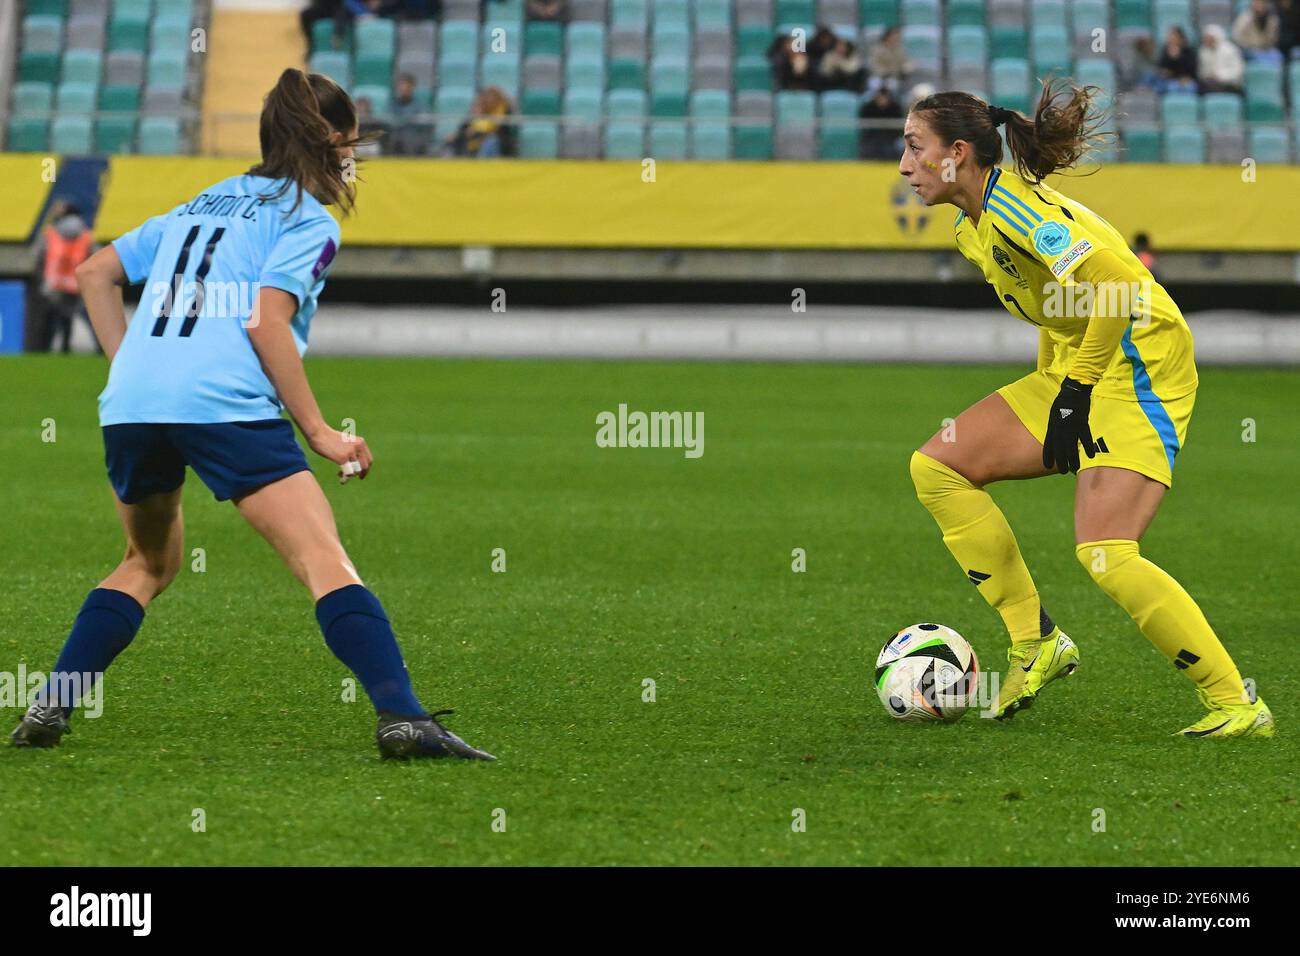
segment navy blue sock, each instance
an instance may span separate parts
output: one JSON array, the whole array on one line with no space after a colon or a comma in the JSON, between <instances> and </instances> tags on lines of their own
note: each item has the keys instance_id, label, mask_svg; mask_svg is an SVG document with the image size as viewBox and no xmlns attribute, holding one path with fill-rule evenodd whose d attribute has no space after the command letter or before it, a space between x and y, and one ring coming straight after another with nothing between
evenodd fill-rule
<instances>
[{"instance_id":1,"label":"navy blue sock","mask_svg":"<svg viewBox=\"0 0 1300 956\"><path fill-rule=\"evenodd\" d=\"M96 588L90 592L81 609L51 673L51 678L36 696L36 701L43 704L56 703L69 712L97 678L132 641L144 618L144 610L134 598L124 592L103 588ZM70 675L81 675L80 694L72 694L77 699L63 699L66 693L76 687ZM50 687L57 680L61 686Z\"/></svg>"},{"instance_id":2,"label":"navy blue sock","mask_svg":"<svg viewBox=\"0 0 1300 956\"><path fill-rule=\"evenodd\" d=\"M380 603L370 591L361 585L349 585L326 594L316 603L316 615L328 647L358 678L378 711L389 712L402 716L422 716L428 714L413 693L410 679L389 621Z\"/></svg>"}]
</instances>

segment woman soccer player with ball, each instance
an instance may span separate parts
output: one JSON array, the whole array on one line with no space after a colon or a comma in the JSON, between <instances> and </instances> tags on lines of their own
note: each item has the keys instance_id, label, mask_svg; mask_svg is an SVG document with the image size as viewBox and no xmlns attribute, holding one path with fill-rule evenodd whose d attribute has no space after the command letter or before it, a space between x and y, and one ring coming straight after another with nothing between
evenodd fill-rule
<instances>
[{"instance_id":1,"label":"woman soccer player with ball","mask_svg":"<svg viewBox=\"0 0 1300 956\"><path fill-rule=\"evenodd\" d=\"M1178 307L1105 219L1042 182L1049 174L1075 166L1094 138L1097 123L1089 116L1094 88L1056 87L1046 82L1032 119L961 92L940 92L917 101L907 116L899 170L926 205L951 204L959 209L954 225L957 247L983 274L1011 315L1040 329L1037 369L974 404L912 455L910 469L919 499L933 515L952 554L1007 626L1012 644L995 711L1002 719L1029 705L1047 684L1077 668L1080 651L1045 612L1009 524L984 488L992 482L1077 472L1074 516L1077 557L1094 581L1130 615L1145 636L1194 683L1207 715L1180 732L1187 737L1273 736L1274 722L1268 707L1245 688L1237 668L1194 600L1173 577L1140 553L1139 543L1171 484L1175 456L1184 442L1198 383L1191 332ZM1002 125L1016 170L998 168L1003 155Z\"/></svg>"},{"instance_id":2,"label":"woman soccer player with ball","mask_svg":"<svg viewBox=\"0 0 1300 956\"><path fill-rule=\"evenodd\" d=\"M494 759L451 733L416 698L389 621L377 598L362 584L340 541L333 515L281 410L286 408L315 452L340 466L340 478L367 477L374 459L364 439L327 426L307 379L301 358L326 273L338 249L341 231L325 206L350 213L355 197L350 167L358 135L356 110L347 93L325 76L287 69L267 96L260 119L261 162L246 173L215 184L192 200L146 222L94 255L77 270L82 297L111 368L99 405L108 473L127 540L125 558L88 596L45 686L11 737L20 746L54 746L68 729L68 715L84 691L68 675L99 675L133 641L149 604L174 580L184 554L181 494L187 464L220 500L231 500L246 520L273 546L312 595L320 628L331 651L356 674L379 714L377 744L382 756ZM238 302L253 301L251 314L220 315L204 307L203 288L239 289ZM125 320L122 286L148 282L131 324Z\"/></svg>"}]
</instances>

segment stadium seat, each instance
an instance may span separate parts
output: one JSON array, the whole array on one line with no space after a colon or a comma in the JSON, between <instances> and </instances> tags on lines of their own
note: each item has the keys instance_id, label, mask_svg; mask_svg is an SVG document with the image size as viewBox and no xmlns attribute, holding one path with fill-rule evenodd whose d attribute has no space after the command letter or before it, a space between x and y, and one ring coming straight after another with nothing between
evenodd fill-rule
<instances>
[{"instance_id":1,"label":"stadium seat","mask_svg":"<svg viewBox=\"0 0 1300 956\"><path fill-rule=\"evenodd\" d=\"M23 51L20 55L20 61L18 77L20 82L41 82L52 84L58 81L60 61L59 54L51 52Z\"/></svg>"},{"instance_id":2,"label":"stadium seat","mask_svg":"<svg viewBox=\"0 0 1300 956\"><path fill-rule=\"evenodd\" d=\"M520 156L527 159L555 159L559 154L559 123L531 120L520 124L519 132Z\"/></svg>"},{"instance_id":3,"label":"stadium seat","mask_svg":"<svg viewBox=\"0 0 1300 956\"><path fill-rule=\"evenodd\" d=\"M1180 124L1185 125L1197 124L1200 120L1200 99L1195 93L1185 92L1169 92L1160 99L1160 114L1161 122L1167 126Z\"/></svg>"},{"instance_id":4,"label":"stadium seat","mask_svg":"<svg viewBox=\"0 0 1300 956\"><path fill-rule=\"evenodd\" d=\"M391 58L395 55L396 39L396 26L393 20L380 17L366 17L355 22L353 35L354 39L354 48L357 55L370 54L381 54Z\"/></svg>"},{"instance_id":5,"label":"stadium seat","mask_svg":"<svg viewBox=\"0 0 1300 956\"><path fill-rule=\"evenodd\" d=\"M1099 87L1105 92L1113 94L1117 87L1114 64L1109 60L1102 58L1090 58L1077 61L1073 75L1075 80L1082 85L1093 85Z\"/></svg>"},{"instance_id":6,"label":"stadium seat","mask_svg":"<svg viewBox=\"0 0 1300 956\"><path fill-rule=\"evenodd\" d=\"M1198 0L1196 7L1196 19L1199 26L1202 30L1208 25L1215 24L1229 30L1234 18L1233 9L1231 0Z\"/></svg>"},{"instance_id":7,"label":"stadium seat","mask_svg":"<svg viewBox=\"0 0 1300 956\"><path fill-rule=\"evenodd\" d=\"M1065 26L1055 25L1034 26L1031 33L1031 45L1034 74L1038 77L1045 77L1051 74L1066 76L1071 72L1071 46Z\"/></svg>"},{"instance_id":8,"label":"stadium seat","mask_svg":"<svg viewBox=\"0 0 1300 956\"><path fill-rule=\"evenodd\" d=\"M92 136L92 123L88 116L57 116L51 125L50 150L58 154L87 155L93 153Z\"/></svg>"},{"instance_id":9,"label":"stadium seat","mask_svg":"<svg viewBox=\"0 0 1300 956\"><path fill-rule=\"evenodd\" d=\"M650 125L648 155L657 160L686 160L688 156L686 129L684 123L659 121Z\"/></svg>"},{"instance_id":10,"label":"stadium seat","mask_svg":"<svg viewBox=\"0 0 1300 956\"><path fill-rule=\"evenodd\" d=\"M66 82L71 81L99 84L102 68L102 55L99 51L81 50L70 50L65 53L63 58L61 79Z\"/></svg>"},{"instance_id":11,"label":"stadium seat","mask_svg":"<svg viewBox=\"0 0 1300 956\"><path fill-rule=\"evenodd\" d=\"M949 29L961 26L973 26L984 27L986 23L985 6L984 0L949 0L947 7L947 15L946 22Z\"/></svg>"},{"instance_id":12,"label":"stadium seat","mask_svg":"<svg viewBox=\"0 0 1300 956\"><path fill-rule=\"evenodd\" d=\"M377 116L386 116L390 110L391 90L389 86L373 85L356 85L350 92L355 102L364 99L369 101L372 113Z\"/></svg>"},{"instance_id":13,"label":"stadium seat","mask_svg":"<svg viewBox=\"0 0 1300 956\"><path fill-rule=\"evenodd\" d=\"M524 89L521 98L520 109L523 114L529 116L560 116L562 111L561 95L558 89Z\"/></svg>"},{"instance_id":14,"label":"stadium seat","mask_svg":"<svg viewBox=\"0 0 1300 956\"><path fill-rule=\"evenodd\" d=\"M66 47L70 49L95 49L102 50L106 44L106 22L98 16L79 14L73 16L68 23L65 41Z\"/></svg>"},{"instance_id":15,"label":"stadium seat","mask_svg":"<svg viewBox=\"0 0 1300 956\"><path fill-rule=\"evenodd\" d=\"M351 74L351 62L347 53L332 51L321 51L312 54L310 58L309 67L311 71L322 74L329 77L345 88L352 87Z\"/></svg>"},{"instance_id":16,"label":"stadium seat","mask_svg":"<svg viewBox=\"0 0 1300 956\"><path fill-rule=\"evenodd\" d=\"M1133 163L1157 163L1163 160L1160 131L1158 125L1148 124L1126 124L1122 129L1121 136L1124 148L1123 153L1126 161Z\"/></svg>"},{"instance_id":17,"label":"stadium seat","mask_svg":"<svg viewBox=\"0 0 1300 956\"><path fill-rule=\"evenodd\" d=\"M1247 155L1247 140L1245 128L1241 125L1231 128L1207 129L1207 161L1212 164L1222 164L1239 165Z\"/></svg>"},{"instance_id":18,"label":"stadium seat","mask_svg":"<svg viewBox=\"0 0 1300 956\"><path fill-rule=\"evenodd\" d=\"M187 59L185 52L164 49L151 52L146 65L146 86L180 89L185 86Z\"/></svg>"},{"instance_id":19,"label":"stadium seat","mask_svg":"<svg viewBox=\"0 0 1300 956\"><path fill-rule=\"evenodd\" d=\"M35 14L24 17L22 22L21 39L21 49L42 52L57 52L64 48L63 38L64 22L61 17Z\"/></svg>"},{"instance_id":20,"label":"stadium seat","mask_svg":"<svg viewBox=\"0 0 1300 956\"><path fill-rule=\"evenodd\" d=\"M813 0L775 0L774 22L778 25L789 24L804 24L816 22L815 11Z\"/></svg>"},{"instance_id":21,"label":"stadium seat","mask_svg":"<svg viewBox=\"0 0 1300 956\"><path fill-rule=\"evenodd\" d=\"M990 60L1005 59L1025 59L1028 55L1028 33L1024 26L1019 24L995 24L990 27Z\"/></svg>"},{"instance_id":22,"label":"stadium seat","mask_svg":"<svg viewBox=\"0 0 1300 956\"><path fill-rule=\"evenodd\" d=\"M990 93L997 105L1007 108L1028 112L1030 107L1030 85L1031 75L1028 62L1023 59L1000 58L992 60L990 64Z\"/></svg>"},{"instance_id":23,"label":"stadium seat","mask_svg":"<svg viewBox=\"0 0 1300 956\"><path fill-rule=\"evenodd\" d=\"M150 45L153 50L164 48L179 50L188 50L191 40L189 15L168 14L155 17L150 26Z\"/></svg>"},{"instance_id":24,"label":"stadium seat","mask_svg":"<svg viewBox=\"0 0 1300 956\"><path fill-rule=\"evenodd\" d=\"M821 95L819 106L821 118L818 141L818 157L825 160L852 160L858 158L857 133L856 125L857 121L858 98L855 94L845 91L827 91Z\"/></svg>"},{"instance_id":25,"label":"stadium seat","mask_svg":"<svg viewBox=\"0 0 1300 956\"><path fill-rule=\"evenodd\" d=\"M651 5L654 26L660 24L685 27L689 28L690 18L689 14L691 0L655 0Z\"/></svg>"},{"instance_id":26,"label":"stadium seat","mask_svg":"<svg viewBox=\"0 0 1300 956\"><path fill-rule=\"evenodd\" d=\"M1206 141L1206 133L1198 126L1178 125L1164 128L1164 162L1179 164L1196 164L1205 163L1207 158Z\"/></svg>"},{"instance_id":27,"label":"stadium seat","mask_svg":"<svg viewBox=\"0 0 1300 956\"><path fill-rule=\"evenodd\" d=\"M607 23L610 17L607 0L569 0L569 22L594 22Z\"/></svg>"},{"instance_id":28,"label":"stadium seat","mask_svg":"<svg viewBox=\"0 0 1300 956\"><path fill-rule=\"evenodd\" d=\"M116 86L142 86L145 78L145 63L143 55L139 51L124 50L110 51L105 61L104 84Z\"/></svg>"},{"instance_id":29,"label":"stadium seat","mask_svg":"<svg viewBox=\"0 0 1300 956\"><path fill-rule=\"evenodd\" d=\"M1067 26L1066 7L1064 0L1031 0L1030 7L1030 22L1033 27L1050 26L1059 27L1063 29Z\"/></svg>"},{"instance_id":30,"label":"stadium seat","mask_svg":"<svg viewBox=\"0 0 1300 956\"><path fill-rule=\"evenodd\" d=\"M697 160L724 161L731 158L731 131L727 123L706 121L697 123L690 129L690 158Z\"/></svg>"},{"instance_id":31,"label":"stadium seat","mask_svg":"<svg viewBox=\"0 0 1300 956\"><path fill-rule=\"evenodd\" d=\"M608 36L608 54L611 61L615 59L635 60L644 63L647 58L647 38L644 29L639 25L619 25L610 29Z\"/></svg>"},{"instance_id":32,"label":"stadium seat","mask_svg":"<svg viewBox=\"0 0 1300 956\"><path fill-rule=\"evenodd\" d=\"M435 91L433 112L436 116L434 134L435 139L441 142L452 136L461 124L468 116L476 90L471 86L441 86Z\"/></svg>"},{"instance_id":33,"label":"stadium seat","mask_svg":"<svg viewBox=\"0 0 1300 956\"><path fill-rule=\"evenodd\" d=\"M1211 93L1205 95L1202 99L1206 128L1211 130L1239 128L1243 123L1243 109L1241 97L1231 93Z\"/></svg>"},{"instance_id":34,"label":"stadium seat","mask_svg":"<svg viewBox=\"0 0 1300 956\"><path fill-rule=\"evenodd\" d=\"M648 98L643 90L624 90L610 91L605 100L605 114L607 118L627 120L640 120L648 117Z\"/></svg>"},{"instance_id":35,"label":"stadium seat","mask_svg":"<svg viewBox=\"0 0 1300 956\"><path fill-rule=\"evenodd\" d=\"M26 10L29 15L43 15L54 16L62 18L68 15L68 0L27 0Z\"/></svg>"},{"instance_id":36,"label":"stadium seat","mask_svg":"<svg viewBox=\"0 0 1300 956\"><path fill-rule=\"evenodd\" d=\"M562 74L560 57L550 55L539 54L526 56L523 65L523 84L526 89L559 89L562 85Z\"/></svg>"},{"instance_id":37,"label":"stadium seat","mask_svg":"<svg viewBox=\"0 0 1300 956\"><path fill-rule=\"evenodd\" d=\"M435 84L436 70L435 59L432 51L422 51L410 50L399 53L398 58L394 65L393 72L394 79L402 75L409 75L413 80L416 87L422 89L431 87Z\"/></svg>"},{"instance_id":38,"label":"stadium seat","mask_svg":"<svg viewBox=\"0 0 1300 956\"><path fill-rule=\"evenodd\" d=\"M108 33L108 50L130 50L143 53L147 49L148 23L143 19L120 19L115 17L110 23Z\"/></svg>"},{"instance_id":39,"label":"stadium seat","mask_svg":"<svg viewBox=\"0 0 1300 956\"><path fill-rule=\"evenodd\" d=\"M633 59L620 59L611 60L608 75L608 84L611 91L617 89L646 89L646 68L644 62Z\"/></svg>"},{"instance_id":40,"label":"stadium seat","mask_svg":"<svg viewBox=\"0 0 1300 956\"><path fill-rule=\"evenodd\" d=\"M525 28L524 48L526 54L542 54L558 56L562 55L563 49L563 34L560 25L555 23L530 21Z\"/></svg>"},{"instance_id":41,"label":"stadium seat","mask_svg":"<svg viewBox=\"0 0 1300 956\"><path fill-rule=\"evenodd\" d=\"M692 66L691 77L691 88L705 90L731 90L731 64L728 59L720 57L703 57L695 60Z\"/></svg>"},{"instance_id":42,"label":"stadium seat","mask_svg":"<svg viewBox=\"0 0 1300 956\"><path fill-rule=\"evenodd\" d=\"M595 23L580 23L572 23L568 28L565 35L566 55L570 57L579 56L604 57L606 41L604 25Z\"/></svg>"},{"instance_id":43,"label":"stadium seat","mask_svg":"<svg viewBox=\"0 0 1300 956\"><path fill-rule=\"evenodd\" d=\"M1029 11L1027 5L1027 0L989 0L988 7L988 22L991 27L1019 26L1023 29L1027 27L1029 20Z\"/></svg>"},{"instance_id":44,"label":"stadium seat","mask_svg":"<svg viewBox=\"0 0 1300 956\"><path fill-rule=\"evenodd\" d=\"M650 112L653 117L662 117L681 118L687 115L688 102L686 90L657 90L652 92Z\"/></svg>"},{"instance_id":45,"label":"stadium seat","mask_svg":"<svg viewBox=\"0 0 1300 956\"><path fill-rule=\"evenodd\" d=\"M335 24L333 18L323 18L315 21L312 26L310 47L312 52L338 50L351 52L351 33L345 29L336 39Z\"/></svg>"},{"instance_id":46,"label":"stadium seat","mask_svg":"<svg viewBox=\"0 0 1300 956\"><path fill-rule=\"evenodd\" d=\"M9 151L20 152L44 152L48 149L50 122L47 118L24 116L17 116L9 119L6 147Z\"/></svg>"},{"instance_id":47,"label":"stadium seat","mask_svg":"<svg viewBox=\"0 0 1300 956\"><path fill-rule=\"evenodd\" d=\"M437 64L437 84L439 89L448 88L472 88L476 86L478 81L478 65L476 59L471 56L448 56L440 58Z\"/></svg>"},{"instance_id":48,"label":"stadium seat","mask_svg":"<svg viewBox=\"0 0 1300 956\"><path fill-rule=\"evenodd\" d=\"M480 68L480 86L485 87L496 87L506 94L512 102L518 99L520 84L520 61L517 56L509 56L502 54L494 54L484 58Z\"/></svg>"},{"instance_id":49,"label":"stadium seat","mask_svg":"<svg viewBox=\"0 0 1300 956\"><path fill-rule=\"evenodd\" d=\"M1156 0L1153 10L1153 27L1156 36L1162 39L1170 28L1176 25L1181 27L1194 45L1200 41L1192 12L1190 0Z\"/></svg>"},{"instance_id":50,"label":"stadium seat","mask_svg":"<svg viewBox=\"0 0 1300 956\"><path fill-rule=\"evenodd\" d=\"M96 84L72 81L65 81L59 85L56 96L57 112L62 115L76 114L81 115L88 115L95 112L97 102L98 88Z\"/></svg>"},{"instance_id":51,"label":"stadium seat","mask_svg":"<svg viewBox=\"0 0 1300 956\"><path fill-rule=\"evenodd\" d=\"M1084 37L1090 44L1094 30L1099 29L1109 31L1111 24L1111 4L1106 0L1075 0L1070 5L1070 33L1076 37Z\"/></svg>"},{"instance_id":52,"label":"stadium seat","mask_svg":"<svg viewBox=\"0 0 1300 956\"><path fill-rule=\"evenodd\" d=\"M666 55L681 55L689 58L692 48L690 27L686 24L673 23L661 24L656 22L651 37L651 50L652 56Z\"/></svg>"},{"instance_id":53,"label":"stadium seat","mask_svg":"<svg viewBox=\"0 0 1300 956\"><path fill-rule=\"evenodd\" d=\"M100 112L121 112L134 113L140 109L140 85L135 85L106 85L100 88L99 103Z\"/></svg>"},{"instance_id":54,"label":"stadium seat","mask_svg":"<svg viewBox=\"0 0 1300 956\"><path fill-rule=\"evenodd\" d=\"M15 84L13 94L13 113L22 115L45 114L52 110L53 94L51 85L47 83L26 81Z\"/></svg>"},{"instance_id":55,"label":"stadium seat","mask_svg":"<svg viewBox=\"0 0 1300 956\"><path fill-rule=\"evenodd\" d=\"M982 67L988 61L989 44L987 31L981 26L971 25L951 26L947 32L947 53L950 66L977 65Z\"/></svg>"},{"instance_id":56,"label":"stadium seat","mask_svg":"<svg viewBox=\"0 0 1300 956\"><path fill-rule=\"evenodd\" d=\"M1263 126L1255 125L1250 127L1248 139L1248 154L1260 164L1285 164L1290 162L1290 150L1285 127L1279 126Z\"/></svg>"},{"instance_id":57,"label":"stadium seat","mask_svg":"<svg viewBox=\"0 0 1300 956\"><path fill-rule=\"evenodd\" d=\"M604 133L605 138L603 154L605 159L640 159L644 157L645 125L639 121L615 121L607 124Z\"/></svg>"},{"instance_id":58,"label":"stadium seat","mask_svg":"<svg viewBox=\"0 0 1300 956\"><path fill-rule=\"evenodd\" d=\"M438 23L430 20L415 20L399 22L397 32L397 52L399 57L405 53L417 52L433 54L437 49L437 35Z\"/></svg>"},{"instance_id":59,"label":"stadium seat","mask_svg":"<svg viewBox=\"0 0 1300 956\"><path fill-rule=\"evenodd\" d=\"M472 23L459 21L443 22L439 35L439 58L455 57L466 58L475 57L478 49L478 27L477 22Z\"/></svg>"},{"instance_id":60,"label":"stadium seat","mask_svg":"<svg viewBox=\"0 0 1300 956\"><path fill-rule=\"evenodd\" d=\"M610 21L611 25L622 24L640 24L644 27L648 22L648 16L649 0L610 0Z\"/></svg>"},{"instance_id":61,"label":"stadium seat","mask_svg":"<svg viewBox=\"0 0 1300 956\"><path fill-rule=\"evenodd\" d=\"M106 155L128 153L133 150L134 145L136 121L134 116L110 116L98 118L95 122L94 148L96 153Z\"/></svg>"},{"instance_id":62,"label":"stadium seat","mask_svg":"<svg viewBox=\"0 0 1300 956\"><path fill-rule=\"evenodd\" d=\"M942 23L941 10L938 0L901 0L900 9L900 21L904 27L917 25L934 27L938 28Z\"/></svg>"},{"instance_id":63,"label":"stadium seat","mask_svg":"<svg viewBox=\"0 0 1300 956\"><path fill-rule=\"evenodd\" d=\"M561 131L561 154L567 158L595 158L599 156L601 149L600 124L603 111L603 93L597 88L571 89L564 94L563 110L566 120Z\"/></svg>"},{"instance_id":64,"label":"stadium seat","mask_svg":"<svg viewBox=\"0 0 1300 956\"><path fill-rule=\"evenodd\" d=\"M737 55L741 57L766 57L767 51L773 41L774 33L770 27L759 25L742 26L737 35Z\"/></svg>"},{"instance_id":65,"label":"stadium seat","mask_svg":"<svg viewBox=\"0 0 1300 956\"><path fill-rule=\"evenodd\" d=\"M480 18L482 3L477 0L442 0L442 15L444 26L453 22L460 23L471 22L476 26Z\"/></svg>"},{"instance_id":66,"label":"stadium seat","mask_svg":"<svg viewBox=\"0 0 1300 956\"><path fill-rule=\"evenodd\" d=\"M933 63L938 61L940 56L940 32L938 27L927 24L908 25L903 28L902 35L903 45L909 57L917 63Z\"/></svg>"},{"instance_id":67,"label":"stadium seat","mask_svg":"<svg viewBox=\"0 0 1300 956\"><path fill-rule=\"evenodd\" d=\"M1246 112L1247 118L1253 122L1276 122L1284 119L1284 103L1282 93L1282 72L1280 63L1264 60L1254 60L1246 63L1245 78Z\"/></svg>"},{"instance_id":68,"label":"stadium seat","mask_svg":"<svg viewBox=\"0 0 1300 956\"><path fill-rule=\"evenodd\" d=\"M603 57L590 55L566 57L565 66L565 86L571 88L587 88L603 90L605 85L606 67Z\"/></svg>"},{"instance_id":69,"label":"stadium seat","mask_svg":"<svg viewBox=\"0 0 1300 956\"><path fill-rule=\"evenodd\" d=\"M1115 25L1117 29L1132 28L1139 27L1150 32L1153 26L1151 6L1151 0L1115 0Z\"/></svg>"}]
</instances>

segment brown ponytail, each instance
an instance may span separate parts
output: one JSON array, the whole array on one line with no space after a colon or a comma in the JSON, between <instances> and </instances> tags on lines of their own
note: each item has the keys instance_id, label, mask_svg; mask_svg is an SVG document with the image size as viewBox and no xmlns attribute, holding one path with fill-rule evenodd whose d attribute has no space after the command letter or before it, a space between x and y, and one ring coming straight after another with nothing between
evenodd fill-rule
<instances>
[{"instance_id":1,"label":"brown ponytail","mask_svg":"<svg viewBox=\"0 0 1300 956\"><path fill-rule=\"evenodd\" d=\"M977 164L983 168L997 165L1002 159L1002 137L996 127L1005 122L1006 145L1015 161L1017 172L1029 182L1038 183L1054 172L1075 166L1092 149L1109 139L1113 134L1098 132L1106 118L1094 109L1097 97L1103 91L1095 86L1056 85L1051 77L1044 80L1033 119L1018 112L993 106L971 94L953 91L936 93L921 99L912 107L943 142L949 144L959 139L969 142L973 147Z\"/></svg>"},{"instance_id":2,"label":"brown ponytail","mask_svg":"<svg viewBox=\"0 0 1300 956\"><path fill-rule=\"evenodd\" d=\"M275 86L266 96L260 119L259 132L262 161L249 170L248 174L287 180L268 199L280 198L293 184L297 191L293 209L298 209L304 190L326 205L337 205L345 216L353 210L355 203L354 177L346 173L337 151L339 147L352 146L363 140L350 137L357 124L356 110L348 94L332 80L322 75L290 68L283 71ZM330 137L335 131L343 135L341 143L331 143Z\"/></svg>"}]
</instances>

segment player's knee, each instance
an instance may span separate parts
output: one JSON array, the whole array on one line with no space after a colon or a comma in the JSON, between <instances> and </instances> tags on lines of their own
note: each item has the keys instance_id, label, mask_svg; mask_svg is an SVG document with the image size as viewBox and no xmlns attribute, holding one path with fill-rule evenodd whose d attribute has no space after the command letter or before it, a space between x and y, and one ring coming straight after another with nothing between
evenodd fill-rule
<instances>
[{"instance_id":1,"label":"player's knee","mask_svg":"<svg viewBox=\"0 0 1300 956\"><path fill-rule=\"evenodd\" d=\"M155 594L160 593L170 585L179 572L182 559L182 554L180 548L151 551L130 550L126 562L132 565L138 574L145 578Z\"/></svg>"},{"instance_id":2,"label":"player's knee","mask_svg":"<svg viewBox=\"0 0 1300 956\"><path fill-rule=\"evenodd\" d=\"M1120 539L1103 540L1077 543L1075 551L1077 558L1093 579L1104 589L1115 574L1130 560L1138 556L1139 546L1137 541Z\"/></svg>"},{"instance_id":3,"label":"player's knee","mask_svg":"<svg viewBox=\"0 0 1300 956\"><path fill-rule=\"evenodd\" d=\"M917 450L912 454L909 464L909 470L919 500L923 503L927 503L952 492L971 489L972 485L968 479L954 469L921 450Z\"/></svg>"}]
</instances>

